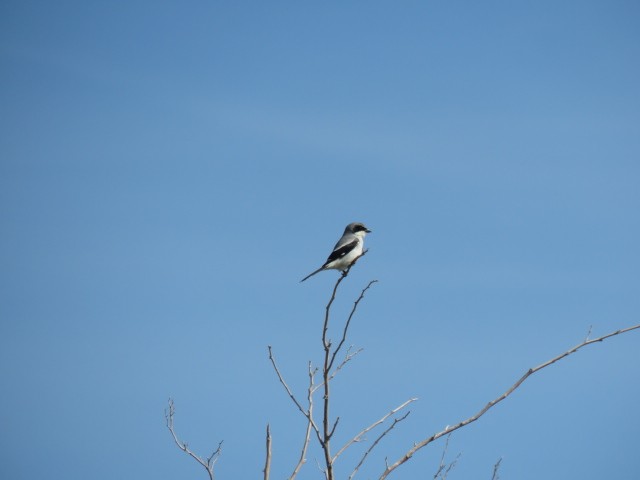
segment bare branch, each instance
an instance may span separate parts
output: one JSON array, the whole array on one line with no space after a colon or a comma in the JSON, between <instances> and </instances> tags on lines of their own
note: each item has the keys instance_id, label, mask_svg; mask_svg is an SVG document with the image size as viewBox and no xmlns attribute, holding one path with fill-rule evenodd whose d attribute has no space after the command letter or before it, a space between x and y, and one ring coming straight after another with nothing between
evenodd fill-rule
<instances>
[{"instance_id":1,"label":"bare branch","mask_svg":"<svg viewBox=\"0 0 640 480\"><path fill-rule=\"evenodd\" d=\"M307 414L301 405L293 394L291 390L285 381L277 365L273 354L271 345L268 345L269 358L276 373L280 382L283 386L291 399L303 415L307 416Z\"/></svg>"},{"instance_id":2,"label":"bare branch","mask_svg":"<svg viewBox=\"0 0 640 480\"><path fill-rule=\"evenodd\" d=\"M352 480L355 475L366 459L370 453L377 445L382 439L389 432L399 423L408 417L410 410L406 414L399 418L394 419L393 423L377 437L368 450L364 454L358 464L350 475L348 480ZM385 464L388 468L387 458L385 456Z\"/></svg>"},{"instance_id":3,"label":"bare branch","mask_svg":"<svg viewBox=\"0 0 640 480\"><path fill-rule=\"evenodd\" d=\"M338 424L340 419L340 417L337 417L331 430L328 436L328 440L329 439L334 436L333 435Z\"/></svg>"},{"instance_id":4,"label":"bare branch","mask_svg":"<svg viewBox=\"0 0 640 480\"><path fill-rule=\"evenodd\" d=\"M499 473L498 475L500 465L501 465L502 460L502 456L496 463L494 466L493 471L492 479L490 480L499 480Z\"/></svg>"},{"instance_id":5,"label":"bare branch","mask_svg":"<svg viewBox=\"0 0 640 480\"><path fill-rule=\"evenodd\" d=\"M359 298L357 299L344 327L342 338L337 348L331 353L331 342L327 337L331 307L335 299L338 287L342 281L348 274L351 268L359 258L367 253L365 249L343 273L336 282L329 300L326 306L322 334L322 343L324 351L324 361L322 370L323 394L323 428L322 435L318 434L320 443L323 451L326 469L325 474L327 480L334 480L330 441L338 424L339 418L335 421L332 428L330 425L330 392L331 368L338 352L344 343L346 338L348 327L358 305L365 293L375 281L370 282L368 286L363 290Z\"/></svg>"},{"instance_id":6,"label":"bare branch","mask_svg":"<svg viewBox=\"0 0 640 480\"><path fill-rule=\"evenodd\" d=\"M212 453L207 459L207 464L211 467L213 467L218 460L220 456L222 444L223 444L223 441L220 441L217 448Z\"/></svg>"},{"instance_id":7,"label":"bare branch","mask_svg":"<svg viewBox=\"0 0 640 480\"><path fill-rule=\"evenodd\" d=\"M174 429L174 422L175 408L174 401L170 398L168 402L169 406L165 413L166 425L170 432L178 448L187 454L205 468L209 476L210 480L214 480L214 467L221 453L222 441L219 443L217 448L206 460L202 458L189 449L186 443L179 440Z\"/></svg>"},{"instance_id":8,"label":"bare branch","mask_svg":"<svg viewBox=\"0 0 640 480\"><path fill-rule=\"evenodd\" d=\"M343 367L356 356L363 351L363 348L360 348L352 352L351 350L353 346L350 346L347 351L343 360L335 369L330 375L329 380L332 380Z\"/></svg>"},{"instance_id":9,"label":"bare branch","mask_svg":"<svg viewBox=\"0 0 640 480\"><path fill-rule=\"evenodd\" d=\"M307 391L308 409L307 426L301 454L298 462L293 472L289 478L289 480L294 480L295 478L306 461L306 454L310 439L310 435L313 423L312 421L313 415L313 392L315 391L314 384L314 378L316 370L314 370L310 361L308 365L309 386Z\"/></svg>"},{"instance_id":10,"label":"bare branch","mask_svg":"<svg viewBox=\"0 0 640 480\"><path fill-rule=\"evenodd\" d=\"M592 332L592 329L593 325L590 325L587 333L585 337L584 342L586 342L588 341L590 336Z\"/></svg>"},{"instance_id":11,"label":"bare branch","mask_svg":"<svg viewBox=\"0 0 640 480\"><path fill-rule=\"evenodd\" d=\"M434 475L434 480L436 480L439 478L442 480L446 480L451 470L456 466L457 462L461 455L460 453L456 456L454 460L448 464L445 461L446 454L448 450L449 442L452 434L449 434L446 439L445 446L442 453L438 469Z\"/></svg>"},{"instance_id":12,"label":"bare branch","mask_svg":"<svg viewBox=\"0 0 640 480\"><path fill-rule=\"evenodd\" d=\"M366 292L373 284L378 282L378 280L373 280L362 290L360 295L355 302L345 324L343 331L342 337L338 345L335 349L332 356L331 360L329 364L329 369L331 369L335 361L337 355L344 343L346 339L348 329L351 321L361 300L363 299Z\"/></svg>"},{"instance_id":13,"label":"bare branch","mask_svg":"<svg viewBox=\"0 0 640 480\"><path fill-rule=\"evenodd\" d=\"M459 459L462 453L458 453L453 461L449 463L449 464L445 470L441 474L441 480L446 480L448 476L452 469L456 466Z\"/></svg>"},{"instance_id":14,"label":"bare branch","mask_svg":"<svg viewBox=\"0 0 640 480\"><path fill-rule=\"evenodd\" d=\"M441 473L445 468L446 466L445 459L448 448L451 435L452 434L449 434L446 439L445 445L443 449L441 457L438 468L433 478L436 480Z\"/></svg>"},{"instance_id":15,"label":"bare branch","mask_svg":"<svg viewBox=\"0 0 640 480\"><path fill-rule=\"evenodd\" d=\"M305 411L305 410L293 394L291 390L285 381L277 365L274 357L272 352L272 348L269 344L268 348L269 358L276 373L280 382L283 386L291 399L297 407L300 412L304 415L311 424L317 435L319 440L321 440L320 436L320 432L311 415L309 411Z\"/></svg>"},{"instance_id":16,"label":"bare branch","mask_svg":"<svg viewBox=\"0 0 640 480\"><path fill-rule=\"evenodd\" d=\"M271 444L272 438L271 440L270 426L271 425L267 424L266 433L266 455L265 466L263 471L264 475L264 480L269 480L270 475L271 455L272 454L271 449Z\"/></svg>"},{"instance_id":17,"label":"bare branch","mask_svg":"<svg viewBox=\"0 0 640 480\"><path fill-rule=\"evenodd\" d=\"M348 448L353 444L362 441L363 437L370 431L377 426L381 424L387 420L391 416L395 414L407 406L411 403L417 400L417 398L411 398L399 406L389 412L377 421L365 428L356 435L343 446L335 455L332 460L334 463L340 455Z\"/></svg>"},{"instance_id":18,"label":"bare branch","mask_svg":"<svg viewBox=\"0 0 640 480\"><path fill-rule=\"evenodd\" d=\"M495 399L491 401L476 414L460 422L452 427L448 426L443 430L416 444L392 465L388 465L379 478L383 480L393 471L401 465L411 459L416 452L437 439L469 424L477 420L493 407L513 393L528 378L533 374L574 353L585 346L590 345L597 342L601 342L611 337L625 333L633 330L640 329L640 324L619 330L591 340L586 340L561 354L534 368L530 369L505 392Z\"/></svg>"},{"instance_id":19,"label":"bare branch","mask_svg":"<svg viewBox=\"0 0 640 480\"><path fill-rule=\"evenodd\" d=\"M344 359L331 373L329 377L329 381L333 380L333 379L342 368L357 355L365 349L361 348L351 353L351 347L349 347ZM320 388L324 387L324 382L322 382L314 386L313 393Z\"/></svg>"},{"instance_id":20,"label":"bare branch","mask_svg":"<svg viewBox=\"0 0 640 480\"><path fill-rule=\"evenodd\" d=\"M323 400L323 431L321 435L319 433L319 441L323 451L325 466L325 478L328 480L333 480L333 470L330 449L330 441L331 435L329 423L330 390L329 385L330 377L329 379L330 371L329 367L331 347L331 341L327 339L327 334L328 330L331 307L335 299L338 287L342 281L348 274L350 267L348 267L339 278L336 282L330 298L325 309L325 315L322 334L322 342L324 353L324 362L322 372L322 386L324 391Z\"/></svg>"},{"instance_id":21,"label":"bare branch","mask_svg":"<svg viewBox=\"0 0 640 480\"><path fill-rule=\"evenodd\" d=\"M321 472L324 476L326 480L327 477L327 472L325 468L324 469L316 457L315 461L316 463L316 467L320 473Z\"/></svg>"},{"instance_id":22,"label":"bare branch","mask_svg":"<svg viewBox=\"0 0 640 480\"><path fill-rule=\"evenodd\" d=\"M369 251L366 248L359 256L354 259L350 266L345 270L342 273L335 285L331 296L329 301L325 309L325 316L323 328L322 342L325 349L330 346L330 342L331 341L327 342L326 334L328 329L330 310L336 296L337 290L342 280L348 276L350 269L354 266L358 259L365 255ZM369 285L365 290L369 288Z\"/></svg>"},{"instance_id":23,"label":"bare branch","mask_svg":"<svg viewBox=\"0 0 640 480\"><path fill-rule=\"evenodd\" d=\"M324 455L326 470L326 476L327 480L334 480L333 474L333 470L330 447L330 440L336 425L335 423L332 431L330 431L329 409L330 401L329 376L329 364L330 348L331 344L327 343L325 339L329 313L329 307L328 305L323 336L323 341L325 353L323 371L323 385L324 389L323 404L323 430L321 444ZM340 282L344 276L342 276L336 284L336 289Z\"/></svg>"},{"instance_id":24,"label":"bare branch","mask_svg":"<svg viewBox=\"0 0 640 480\"><path fill-rule=\"evenodd\" d=\"M308 421L303 446L299 460L293 472L289 478L289 480L294 480L299 472L301 468L306 462L306 454L308 447L310 439L310 435L312 428L312 423Z\"/></svg>"},{"instance_id":25,"label":"bare branch","mask_svg":"<svg viewBox=\"0 0 640 480\"><path fill-rule=\"evenodd\" d=\"M330 341L327 340L327 334L329 322L330 312L331 307L335 299L338 287L343 280L348 274L350 267L348 267L339 278L334 286L331 296L328 303L325 308L325 316L323 326L323 330L322 339L323 347L326 351L330 346Z\"/></svg>"}]
</instances>

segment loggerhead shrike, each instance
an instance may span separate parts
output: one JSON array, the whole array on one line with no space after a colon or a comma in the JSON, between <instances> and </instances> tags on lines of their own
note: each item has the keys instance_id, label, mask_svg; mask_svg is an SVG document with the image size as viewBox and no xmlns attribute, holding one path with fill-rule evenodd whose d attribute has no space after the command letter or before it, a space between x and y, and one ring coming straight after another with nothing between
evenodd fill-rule
<instances>
[{"instance_id":1,"label":"loggerhead shrike","mask_svg":"<svg viewBox=\"0 0 640 480\"><path fill-rule=\"evenodd\" d=\"M322 266L301 280L301 283L317 273L324 270L333 269L344 271L350 267L354 261L361 256L363 252L364 238L366 234L371 232L363 223L356 222L347 225L342 236L334 247L332 252Z\"/></svg>"}]
</instances>

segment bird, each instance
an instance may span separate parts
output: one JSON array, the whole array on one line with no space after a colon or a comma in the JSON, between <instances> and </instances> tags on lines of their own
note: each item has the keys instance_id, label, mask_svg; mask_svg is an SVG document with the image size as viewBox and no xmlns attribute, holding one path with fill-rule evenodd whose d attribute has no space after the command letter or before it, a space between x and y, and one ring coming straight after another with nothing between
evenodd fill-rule
<instances>
[{"instance_id":1,"label":"bird","mask_svg":"<svg viewBox=\"0 0 640 480\"><path fill-rule=\"evenodd\" d=\"M363 253L364 237L371 232L363 223L355 222L347 225L342 236L337 242L328 258L322 266L301 280L303 282L312 276L324 270L334 269L344 271L348 269Z\"/></svg>"}]
</instances>

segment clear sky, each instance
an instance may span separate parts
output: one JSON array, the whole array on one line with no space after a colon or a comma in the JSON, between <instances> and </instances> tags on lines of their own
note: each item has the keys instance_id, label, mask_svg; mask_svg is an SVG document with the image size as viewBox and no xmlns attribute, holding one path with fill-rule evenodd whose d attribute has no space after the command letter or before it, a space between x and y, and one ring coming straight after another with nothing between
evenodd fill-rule
<instances>
[{"instance_id":1,"label":"clear sky","mask_svg":"<svg viewBox=\"0 0 640 480\"><path fill-rule=\"evenodd\" d=\"M43 478L86 479L205 478L205 471L177 450L165 428L163 413L168 397L176 399L176 431L203 455L225 440L217 479L262 478L265 425L270 421L273 434L272 478L284 478L294 466L305 426L271 371L266 348L271 344L287 379L298 395L304 394L307 361L321 362L321 317L337 272L324 272L300 285L299 280L322 263L347 223L362 220L374 231L366 240L370 249L345 282L336 305L336 324L368 280L377 279L354 319L349 343L365 349L336 379L334 413L341 416L336 445L412 396L419 397L408 419L383 441L358 479L372 478L416 442L475 413L527 370L582 341L592 325L593 337L640 321L640 7L635 1L339 2L7 1L0 3L0 477L13 480ZM502 457L501 479L638 479L640 474L640 332L634 332L590 347L530 379L513 396L450 439L449 458L462 454L449 479L491 478L493 464ZM442 451L442 441L420 452L392 478L432 478ZM320 479L314 447L300 479ZM368 443L336 466L343 479Z\"/></svg>"}]
</instances>

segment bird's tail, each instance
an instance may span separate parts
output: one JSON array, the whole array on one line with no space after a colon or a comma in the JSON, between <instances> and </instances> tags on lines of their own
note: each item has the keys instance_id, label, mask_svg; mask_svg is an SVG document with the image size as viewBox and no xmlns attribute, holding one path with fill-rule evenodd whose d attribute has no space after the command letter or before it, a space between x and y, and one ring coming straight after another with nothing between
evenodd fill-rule
<instances>
[{"instance_id":1,"label":"bird's tail","mask_svg":"<svg viewBox=\"0 0 640 480\"><path fill-rule=\"evenodd\" d=\"M306 280L312 276L316 274L325 269L324 266L319 268L304 278L302 279L300 283L304 282Z\"/></svg>"}]
</instances>

